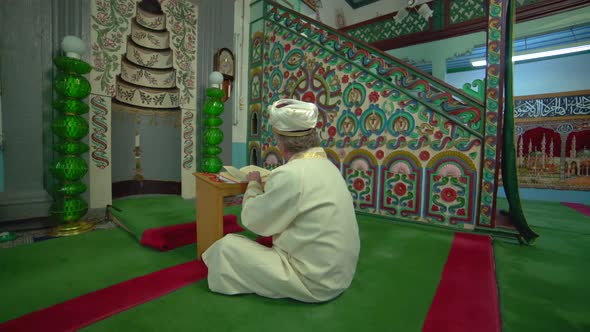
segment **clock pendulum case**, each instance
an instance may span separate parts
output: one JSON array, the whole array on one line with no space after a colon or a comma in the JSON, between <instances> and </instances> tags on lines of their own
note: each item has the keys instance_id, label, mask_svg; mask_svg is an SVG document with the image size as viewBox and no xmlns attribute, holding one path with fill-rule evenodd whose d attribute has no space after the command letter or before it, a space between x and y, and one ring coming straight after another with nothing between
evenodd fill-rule
<instances>
[{"instance_id":1,"label":"clock pendulum case","mask_svg":"<svg viewBox=\"0 0 590 332\"><path fill-rule=\"evenodd\" d=\"M231 50L227 48L222 48L217 51L214 57L214 70L220 72L223 76L224 79L221 87L225 95L222 100L224 102L231 96L231 92L233 83L235 76L235 58Z\"/></svg>"}]
</instances>

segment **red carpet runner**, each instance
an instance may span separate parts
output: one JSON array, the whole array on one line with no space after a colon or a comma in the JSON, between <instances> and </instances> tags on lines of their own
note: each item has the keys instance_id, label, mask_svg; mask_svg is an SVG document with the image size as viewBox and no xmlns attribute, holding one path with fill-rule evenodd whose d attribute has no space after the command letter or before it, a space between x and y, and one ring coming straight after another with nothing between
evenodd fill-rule
<instances>
[{"instance_id":1,"label":"red carpet runner","mask_svg":"<svg viewBox=\"0 0 590 332\"><path fill-rule=\"evenodd\" d=\"M25 331L74 331L111 316L169 293L177 289L207 277L207 267L201 260L189 262L168 268L105 288L44 309L39 310L4 323L0 325L0 332ZM224 227L225 233L236 232L243 230L237 223L235 216L226 217ZM160 237L169 240L166 236L170 236L180 229L187 227L161 227L165 230L159 234L154 232L156 240ZM260 237L255 241L268 247L272 247L272 237ZM165 242L167 246L174 246L187 241L185 236L181 242ZM191 234L196 234L196 230L192 230ZM193 244L194 240L185 244Z\"/></svg>"},{"instance_id":2,"label":"red carpet runner","mask_svg":"<svg viewBox=\"0 0 590 332\"><path fill-rule=\"evenodd\" d=\"M567 203L564 202L560 203L571 208L589 217L590 217L590 206L584 205L585 204L573 203Z\"/></svg>"},{"instance_id":3,"label":"red carpet runner","mask_svg":"<svg viewBox=\"0 0 590 332\"><path fill-rule=\"evenodd\" d=\"M151 247L161 251L168 251L180 247L191 244L196 242L196 222L190 222L188 223L149 229L143 232L140 242L142 245ZM245 231L237 222L237 217L234 215L224 215L224 232L225 234Z\"/></svg>"},{"instance_id":4,"label":"red carpet runner","mask_svg":"<svg viewBox=\"0 0 590 332\"><path fill-rule=\"evenodd\" d=\"M490 237L470 234L456 233L443 272L442 276L422 330L424 332L501 332L499 306L494 264L493 250Z\"/></svg>"},{"instance_id":5,"label":"red carpet runner","mask_svg":"<svg viewBox=\"0 0 590 332\"><path fill-rule=\"evenodd\" d=\"M177 289L207 277L207 266L201 261L191 261L117 284L38 311L33 312L2 324L0 324L0 331L43 331L47 332L56 331L74 331L133 307L169 293Z\"/></svg>"}]
</instances>

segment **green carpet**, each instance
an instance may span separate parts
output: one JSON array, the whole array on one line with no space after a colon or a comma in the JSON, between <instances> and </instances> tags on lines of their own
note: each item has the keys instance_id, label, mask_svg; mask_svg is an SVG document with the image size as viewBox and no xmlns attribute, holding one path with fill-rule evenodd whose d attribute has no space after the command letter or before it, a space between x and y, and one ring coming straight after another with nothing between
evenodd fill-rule
<instances>
[{"instance_id":1,"label":"green carpet","mask_svg":"<svg viewBox=\"0 0 590 332\"><path fill-rule=\"evenodd\" d=\"M365 328L372 330L419 331L425 318L438 283L452 239L450 232L359 217L362 246L358 270L352 286L343 296L328 304L310 305L288 300L271 300L252 295L231 297L209 293L206 281L202 281L88 327L87 330L146 330L256 331L278 326L282 331L347 331ZM529 223L541 236L533 247L514 245L498 241L494 243L502 315L503 331L590 331L590 289L586 281L590 272L590 218L558 203L525 201L523 205ZM114 229L26 245L0 251L0 292L3 305L0 311L0 322L34 311L107 286L193 259L195 254L194 245L163 253L139 246L135 240L122 230ZM164 213L160 210L165 207L169 215L178 208L185 211L170 220L170 224L177 224L179 220L194 218L192 202L175 199L162 204L155 214ZM137 214L131 213L138 223L135 231L163 225L145 210ZM131 200L126 201L127 213L134 211ZM239 206L225 211L239 215ZM507 208L506 200L499 200L499 208Z\"/></svg>"},{"instance_id":2,"label":"green carpet","mask_svg":"<svg viewBox=\"0 0 590 332\"><path fill-rule=\"evenodd\" d=\"M152 228L156 228L190 222L195 220L195 204L194 199L186 200L179 196L164 195L160 196L136 197L120 199L113 201L113 206L112 213L122 224L126 226L133 235L139 239L145 230ZM225 214L236 214L240 221L240 205L227 207L223 210Z\"/></svg>"},{"instance_id":3,"label":"green carpet","mask_svg":"<svg viewBox=\"0 0 590 332\"><path fill-rule=\"evenodd\" d=\"M77 236L49 240L7 249L0 250L0 323L23 315L120 282L194 259L196 255L196 246L187 246L164 254L151 249L142 247L127 233L120 229L112 229L91 232Z\"/></svg>"},{"instance_id":4,"label":"green carpet","mask_svg":"<svg viewBox=\"0 0 590 332\"><path fill-rule=\"evenodd\" d=\"M317 305L304 304L289 300L271 300L253 295L235 296L226 296L210 293L205 280L92 325L85 329L92 331L151 331L158 330L181 331L257 331L273 329L284 331L357 331L361 329L391 331L420 331L437 287L453 237L451 233L405 225L394 224L362 216L359 220L361 239L361 253L357 274L350 289L335 301Z\"/></svg>"},{"instance_id":5,"label":"green carpet","mask_svg":"<svg viewBox=\"0 0 590 332\"><path fill-rule=\"evenodd\" d=\"M538 201L522 201L522 205L528 222L535 231L542 232L549 229L563 231L580 234L590 235L590 218L558 202ZM498 201L498 209L503 210L508 210L508 204L506 199L499 198Z\"/></svg>"},{"instance_id":6,"label":"green carpet","mask_svg":"<svg viewBox=\"0 0 590 332\"><path fill-rule=\"evenodd\" d=\"M112 206L111 213L121 222L137 237L141 237L141 234L147 229L173 225L188 222L195 219L195 212L194 201L190 200L185 200L178 196L150 196L146 197L133 197L114 200Z\"/></svg>"},{"instance_id":7,"label":"green carpet","mask_svg":"<svg viewBox=\"0 0 590 332\"><path fill-rule=\"evenodd\" d=\"M527 201L522 204L529 223L540 236L533 247L513 245L497 241L494 245L504 332L523 331L590 331L590 288L587 283L590 272L590 218L558 203L550 202L537 202ZM499 208L507 208L506 200L500 200Z\"/></svg>"}]
</instances>

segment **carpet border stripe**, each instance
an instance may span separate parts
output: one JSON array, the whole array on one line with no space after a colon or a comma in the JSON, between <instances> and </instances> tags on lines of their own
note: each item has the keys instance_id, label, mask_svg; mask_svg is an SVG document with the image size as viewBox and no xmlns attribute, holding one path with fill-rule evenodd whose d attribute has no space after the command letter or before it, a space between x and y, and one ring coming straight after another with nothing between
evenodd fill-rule
<instances>
[{"instance_id":1,"label":"carpet border stripe","mask_svg":"<svg viewBox=\"0 0 590 332\"><path fill-rule=\"evenodd\" d=\"M586 215L584 216L590 217L590 206L578 203L575 203L561 202L561 204L575 210L580 213Z\"/></svg>"},{"instance_id":2,"label":"carpet border stripe","mask_svg":"<svg viewBox=\"0 0 590 332\"><path fill-rule=\"evenodd\" d=\"M497 283L495 271L495 263L491 237L464 233L456 233L436 292L422 329L423 332L501 332L501 323Z\"/></svg>"},{"instance_id":3,"label":"carpet border stripe","mask_svg":"<svg viewBox=\"0 0 590 332\"><path fill-rule=\"evenodd\" d=\"M172 292L182 287L206 278L208 272L205 263L200 261L191 261L167 268L95 291L67 301L39 310L0 324L0 331L74 331L121 312Z\"/></svg>"}]
</instances>

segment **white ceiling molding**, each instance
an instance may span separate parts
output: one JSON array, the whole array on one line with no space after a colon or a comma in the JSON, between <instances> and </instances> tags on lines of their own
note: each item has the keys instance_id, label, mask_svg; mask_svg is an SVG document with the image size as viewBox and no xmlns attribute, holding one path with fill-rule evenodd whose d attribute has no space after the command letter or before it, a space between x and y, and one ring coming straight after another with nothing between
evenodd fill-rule
<instances>
[{"instance_id":1,"label":"white ceiling molding","mask_svg":"<svg viewBox=\"0 0 590 332\"><path fill-rule=\"evenodd\" d=\"M424 20L428 21L433 15L433 10L429 7L428 3L434 0L403 0L407 6L402 6L398 11L394 19L397 24L401 24L405 18L410 14L408 10L415 10Z\"/></svg>"}]
</instances>

